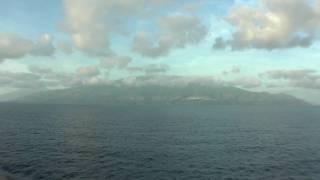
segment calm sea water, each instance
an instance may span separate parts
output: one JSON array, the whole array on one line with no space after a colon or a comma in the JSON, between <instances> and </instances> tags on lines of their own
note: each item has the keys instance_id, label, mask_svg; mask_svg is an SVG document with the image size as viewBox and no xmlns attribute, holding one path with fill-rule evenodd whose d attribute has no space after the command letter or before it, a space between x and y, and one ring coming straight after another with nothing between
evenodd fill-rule
<instances>
[{"instance_id":1,"label":"calm sea water","mask_svg":"<svg viewBox=\"0 0 320 180\"><path fill-rule=\"evenodd\" d=\"M0 104L0 173L4 176L14 179L124 179L130 180L135 179L230 179L320 179L320 107L286 107L252 106L181 106L174 105L158 106L91 106Z\"/></svg>"}]
</instances>

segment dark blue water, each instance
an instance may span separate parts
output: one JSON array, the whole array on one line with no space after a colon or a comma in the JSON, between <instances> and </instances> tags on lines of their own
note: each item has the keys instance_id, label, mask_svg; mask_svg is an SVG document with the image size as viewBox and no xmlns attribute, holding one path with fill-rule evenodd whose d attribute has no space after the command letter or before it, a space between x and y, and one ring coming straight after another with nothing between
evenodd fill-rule
<instances>
[{"instance_id":1,"label":"dark blue water","mask_svg":"<svg viewBox=\"0 0 320 180\"><path fill-rule=\"evenodd\" d=\"M80 106L58 105L32 105L0 104L0 170L3 175L14 179L142 179L150 180L155 179L281 179L320 179L320 107L315 107L224 106L178 106L174 105L158 106Z\"/></svg>"}]
</instances>

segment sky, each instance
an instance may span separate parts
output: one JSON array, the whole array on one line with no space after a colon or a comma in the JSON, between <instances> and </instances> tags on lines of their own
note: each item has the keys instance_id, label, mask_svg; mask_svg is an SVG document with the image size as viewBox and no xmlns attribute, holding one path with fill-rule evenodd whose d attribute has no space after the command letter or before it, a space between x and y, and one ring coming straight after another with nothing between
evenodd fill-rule
<instances>
[{"instance_id":1,"label":"sky","mask_svg":"<svg viewBox=\"0 0 320 180\"><path fill-rule=\"evenodd\" d=\"M117 81L134 84L144 78L148 82L165 84L192 82L201 82L234 86L248 90L290 94L314 103L320 104L320 37L320 0L178 0L27 0L0 0L0 95L11 93L25 93L44 90L110 83Z\"/></svg>"}]
</instances>

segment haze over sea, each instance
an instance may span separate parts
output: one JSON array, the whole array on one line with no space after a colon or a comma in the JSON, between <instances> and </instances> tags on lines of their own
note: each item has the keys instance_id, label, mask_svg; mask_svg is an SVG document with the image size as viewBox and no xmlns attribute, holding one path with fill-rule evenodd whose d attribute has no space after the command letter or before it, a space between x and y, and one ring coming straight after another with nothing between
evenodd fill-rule
<instances>
[{"instance_id":1,"label":"haze over sea","mask_svg":"<svg viewBox=\"0 0 320 180\"><path fill-rule=\"evenodd\" d=\"M0 104L0 170L4 176L14 179L139 179L255 179L320 179L320 108L313 106L230 106L190 105L151 105L147 106L139 105L96 106L82 105L57 105L7 104Z\"/></svg>"}]
</instances>

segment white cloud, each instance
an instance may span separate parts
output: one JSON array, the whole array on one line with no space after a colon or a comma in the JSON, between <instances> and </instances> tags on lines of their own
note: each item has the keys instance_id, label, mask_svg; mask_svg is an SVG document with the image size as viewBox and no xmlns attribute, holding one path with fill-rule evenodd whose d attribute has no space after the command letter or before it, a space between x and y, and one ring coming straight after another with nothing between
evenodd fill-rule
<instances>
[{"instance_id":1,"label":"white cloud","mask_svg":"<svg viewBox=\"0 0 320 180\"><path fill-rule=\"evenodd\" d=\"M65 14L64 28L70 35L76 47L87 54L94 56L103 56L111 54L110 45L110 38L111 34L126 34L128 21L139 18L145 18L146 15L154 10L174 1L164 0L94 0L90 1L86 0L64 0Z\"/></svg>"},{"instance_id":2,"label":"white cloud","mask_svg":"<svg viewBox=\"0 0 320 180\"><path fill-rule=\"evenodd\" d=\"M152 34L145 32L141 32L136 36L134 40L132 50L140 54L145 56L154 58L168 55L173 49L180 48L184 48L189 45L195 45L201 42L206 36L208 31L206 26L202 24L201 20L197 17L179 14L175 15L171 15L166 17L161 18L158 23L159 29L159 34Z\"/></svg>"},{"instance_id":3,"label":"white cloud","mask_svg":"<svg viewBox=\"0 0 320 180\"><path fill-rule=\"evenodd\" d=\"M238 50L250 48L265 49L269 50L286 48L301 47L309 47L316 39L316 37L320 29L320 8L310 1L306 0L261 0L260 6L256 7L242 6L238 6L232 9L226 19L235 29L231 39L222 40L222 37L217 37L214 48L224 48L229 46L234 50Z\"/></svg>"},{"instance_id":4,"label":"white cloud","mask_svg":"<svg viewBox=\"0 0 320 180\"><path fill-rule=\"evenodd\" d=\"M201 20L193 16L181 15L174 15L163 17L163 13L168 10L169 5L176 4L179 12L181 6L185 5L182 0L119 0L115 1L97 0L90 1L86 0L64 0L65 14L64 29L71 37L76 48L92 56L100 56L98 57L108 56L113 54L111 47L111 38L116 35L133 35L136 31L140 32L145 31L137 28L133 31L127 27L131 26L138 27L139 22L148 22L149 25L154 26L152 22L159 18L161 18L155 28L160 30L160 38L156 39L157 43L151 43L151 38L158 35L153 34L150 38L147 34L139 33L135 38L134 44L132 49L137 52L146 56L153 57L163 56L167 54L174 48L182 48L188 45L193 45L198 43L203 39L207 32L207 28L201 24Z\"/></svg>"},{"instance_id":5,"label":"white cloud","mask_svg":"<svg viewBox=\"0 0 320 180\"><path fill-rule=\"evenodd\" d=\"M15 59L20 58L24 56L30 52L33 46L33 42L27 39L11 34L0 33L0 61L6 59Z\"/></svg>"},{"instance_id":6,"label":"white cloud","mask_svg":"<svg viewBox=\"0 0 320 180\"><path fill-rule=\"evenodd\" d=\"M50 56L54 54L55 50L55 49L52 43L52 38L50 35L46 34L41 37L38 41L34 42L32 40L21 37L19 35L6 33L0 33L0 62L7 59L18 59L24 57L28 55L39 56Z\"/></svg>"},{"instance_id":7,"label":"white cloud","mask_svg":"<svg viewBox=\"0 0 320 180\"><path fill-rule=\"evenodd\" d=\"M298 69L294 70L278 70L268 71L260 75L265 76L268 78L277 81L275 82L280 81L281 85L276 85L276 87L282 87L286 86L293 87L311 89L320 89L320 75L316 70L310 69Z\"/></svg>"}]
</instances>

